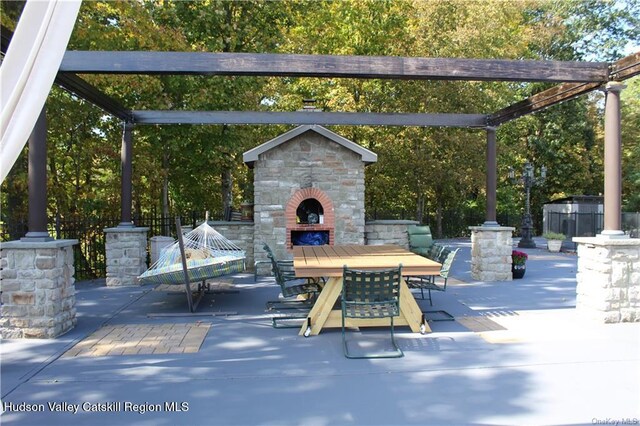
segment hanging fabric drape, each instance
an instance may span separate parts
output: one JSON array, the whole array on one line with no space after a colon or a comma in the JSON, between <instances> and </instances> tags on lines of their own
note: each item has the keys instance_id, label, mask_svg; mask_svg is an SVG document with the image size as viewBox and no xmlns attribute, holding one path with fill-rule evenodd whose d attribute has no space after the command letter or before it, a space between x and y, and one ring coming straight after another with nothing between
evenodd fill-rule
<instances>
[{"instance_id":1,"label":"hanging fabric drape","mask_svg":"<svg viewBox=\"0 0 640 426\"><path fill-rule=\"evenodd\" d=\"M42 1L28 0L25 6L0 69L0 96L1 102L0 125L0 183L4 180L23 149L44 105L57 73L73 29L81 3L81 0L56 0Z\"/></svg>"}]
</instances>

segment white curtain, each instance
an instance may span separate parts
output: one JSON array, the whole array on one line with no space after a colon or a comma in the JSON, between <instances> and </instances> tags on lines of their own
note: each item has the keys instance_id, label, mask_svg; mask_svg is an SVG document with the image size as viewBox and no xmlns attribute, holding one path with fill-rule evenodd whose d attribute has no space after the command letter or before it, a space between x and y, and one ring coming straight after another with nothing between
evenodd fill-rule
<instances>
[{"instance_id":1,"label":"white curtain","mask_svg":"<svg viewBox=\"0 0 640 426\"><path fill-rule=\"evenodd\" d=\"M0 183L3 182L25 145L45 102L59 68L75 23L81 3L81 0L28 0L25 6L0 69L0 97L1 101L0 126Z\"/></svg>"}]
</instances>

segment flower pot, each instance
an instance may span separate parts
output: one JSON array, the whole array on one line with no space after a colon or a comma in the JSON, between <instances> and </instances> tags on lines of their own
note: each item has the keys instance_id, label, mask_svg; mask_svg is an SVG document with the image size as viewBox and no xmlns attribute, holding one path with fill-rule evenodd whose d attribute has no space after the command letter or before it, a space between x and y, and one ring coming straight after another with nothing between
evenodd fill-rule
<instances>
[{"instance_id":1,"label":"flower pot","mask_svg":"<svg viewBox=\"0 0 640 426\"><path fill-rule=\"evenodd\" d=\"M521 279L525 275L526 269L526 265L520 265L512 264L512 273L513 279Z\"/></svg>"},{"instance_id":2,"label":"flower pot","mask_svg":"<svg viewBox=\"0 0 640 426\"><path fill-rule=\"evenodd\" d=\"M547 243L549 252L559 252L561 248L562 244L562 240L547 240Z\"/></svg>"}]
</instances>

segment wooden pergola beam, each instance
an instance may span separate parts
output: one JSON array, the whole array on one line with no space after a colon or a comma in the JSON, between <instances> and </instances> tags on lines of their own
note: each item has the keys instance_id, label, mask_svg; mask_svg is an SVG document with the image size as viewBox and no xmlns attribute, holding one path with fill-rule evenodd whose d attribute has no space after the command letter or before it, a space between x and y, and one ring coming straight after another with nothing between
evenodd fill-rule
<instances>
[{"instance_id":1,"label":"wooden pergola beam","mask_svg":"<svg viewBox=\"0 0 640 426\"><path fill-rule=\"evenodd\" d=\"M617 61L611 65L610 70L610 75L609 80L614 81L622 81L630 78L640 74L640 52L636 53L628 56Z\"/></svg>"},{"instance_id":2,"label":"wooden pergola beam","mask_svg":"<svg viewBox=\"0 0 640 426\"><path fill-rule=\"evenodd\" d=\"M62 74L58 73L55 80L56 84L64 89L89 102L102 109L106 112L126 122L133 122L133 117L131 111L125 108L121 103L105 94L75 74L67 73Z\"/></svg>"},{"instance_id":3,"label":"wooden pergola beam","mask_svg":"<svg viewBox=\"0 0 640 426\"><path fill-rule=\"evenodd\" d=\"M481 114L431 114L409 113L360 113L305 111L295 112L262 112L240 111L165 111L133 110L134 124L279 124L306 125L316 124L325 125L419 126L432 127L485 128L488 116Z\"/></svg>"},{"instance_id":4,"label":"wooden pergola beam","mask_svg":"<svg viewBox=\"0 0 640 426\"><path fill-rule=\"evenodd\" d=\"M72 73L58 73L54 81L57 85L83 99L88 101L102 109L106 112L125 121L130 122L132 119L131 112L122 105L121 103L105 94L87 82L83 79ZM4 26L0 27L0 50L2 54L6 54L13 35L13 32Z\"/></svg>"},{"instance_id":5,"label":"wooden pergola beam","mask_svg":"<svg viewBox=\"0 0 640 426\"><path fill-rule=\"evenodd\" d=\"M60 67L60 72L116 74L183 74L214 75L343 78L364 78L430 80L516 81L563 82L583 82L606 81L609 73L608 64L596 62L540 61L434 58L353 56L284 54L180 52L120 51L67 51Z\"/></svg>"},{"instance_id":6,"label":"wooden pergola beam","mask_svg":"<svg viewBox=\"0 0 640 426\"><path fill-rule=\"evenodd\" d=\"M513 104L494 113L489 116L489 125L496 126L517 118L574 98L597 89L607 81L622 81L640 74L640 51L621 59L611 64L609 74L606 81L585 83L567 83L556 86L531 96L523 101Z\"/></svg>"},{"instance_id":7,"label":"wooden pergola beam","mask_svg":"<svg viewBox=\"0 0 640 426\"><path fill-rule=\"evenodd\" d=\"M489 115L488 120L489 125L496 126L520 117L543 109L559 103L582 95L600 87L602 83L598 82L596 83L568 83L559 85L546 90L532 96L522 101L518 102Z\"/></svg>"}]
</instances>

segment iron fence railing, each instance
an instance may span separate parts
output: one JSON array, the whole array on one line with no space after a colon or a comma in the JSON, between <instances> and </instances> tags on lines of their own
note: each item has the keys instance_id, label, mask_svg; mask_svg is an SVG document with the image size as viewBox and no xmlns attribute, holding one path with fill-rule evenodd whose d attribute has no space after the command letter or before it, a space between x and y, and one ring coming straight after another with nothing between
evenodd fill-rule
<instances>
[{"instance_id":1,"label":"iron fence railing","mask_svg":"<svg viewBox=\"0 0 640 426\"><path fill-rule=\"evenodd\" d=\"M440 238L445 238L468 237L470 233L469 227L481 225L485 220L485 213L483 212L468 210L469 211L452 209L442 212L442 230L441 235L437 235L437 215L429 213L423 216L421 223L430 226L433 234ZM367 211L367 220L417 220L415 213L404 210L391 211L391 210L377 210ZM506 213L497 214L497 222L502 226L516 227L516 235L519 231L521 220L521 215Z\"/></svg>"},{"instance_id":2,"label":"iron fence railing","mask_svg":"<svg viewBox=\"0 0 640 426\"><path fill-rule=\"evenodd\" d=\"M88 280L106 276L106 254L104 229L118 226L121 218L110 218L100 217L82 218L76 217L62 218L58 215L48 223L48 233L56 239L78 239L78 244L74 246L74 263L76 280ZM135 215L133 219L136 226L149 228L149 235L166 235L176 237L175 221L176 215L165 216L152 213L150 214ZM10 223L0 222L0 241L18 240L27 233L27 218L15 220ZM180 216L181 222L185 227L194 227L204 221L205 212L192 212L189 214ZM214 214L210 216L210 220L221 220L224 214Z\"/></svg>"},{"instance_id":3,"label":"iron fence railing","mask_svg":"<svg viewBox=\"0 0 640 426\"><path fill-rule=\"evenodd\" d=\"M544 228L545 232L551 232L562 233L569 239L573 237L587 237L594 236L602 232L604 225L604 214L595 212L583 213L574 212L570 213L556 212L546 212ZM622 230L633 238L640 238L640 212L622 212Z\"/></svg>"},{"instance_id":4,"label":"iron fence railing","mask_svg":"<svg viewBox=\"0 0 640 426\"><path fill-rule=\"evenodd\" d=\"M75 276L78 281L106 276L105 235L103 229L118 226L120 218L62 218L58 215L48 225L50 235L58 239L77 239L79 243L74 246ZM563 233L569 238L576 236L594 236L603 230L603 213L566 213L548 212L545 218L544 230ZM476 226L484 222L484 214L476 211L445 211L442 216L442 237L461 237L469 235L469 226ZM153 213L133 216L136 226L149 227L149 235L164 235L176 237L175 221L176 215L165 216ZM20 239L27 231L27 220L15 220L10 224L0 222L0 241ZM622 213L622 229L633 238L640 238L640 213ZM392 219L415 220L406 212L375 212L367 220ZM204 220L206 212L193 212L180 216L182 226L196 226ZM521 218L518 214L498 214L497 222L504 226L511 226L519 229ZM437 225L435 215L426 215L423 219L423 223L431 226L434 233ZM230 216L218 212L209 216L210 220L222 220Z\"/></svg>"}]
</instances>

